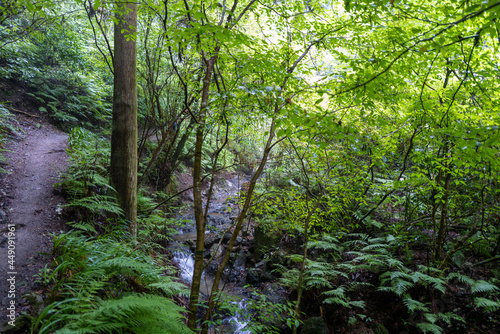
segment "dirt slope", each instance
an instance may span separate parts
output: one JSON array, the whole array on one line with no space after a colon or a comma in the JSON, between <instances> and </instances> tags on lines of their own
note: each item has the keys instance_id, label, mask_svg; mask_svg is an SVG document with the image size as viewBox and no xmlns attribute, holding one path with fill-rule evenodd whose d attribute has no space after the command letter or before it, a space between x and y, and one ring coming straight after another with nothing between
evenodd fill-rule
<instances>
[{"instance_id":1,"label":"dirt slope","mask_svg":"<svg viewBox=\"0 0 500 334\"><path fill-rule=\"evenodd\" d=\"M8 166L3 166L9 173L0 178L0 299L1 314L0 325L11 319L7 316L12 313L6 308L14 303L16 318L23 312L28 312L30 307L23 296L26 292L36 288L33 277L44 265L51 262L51 256L38 253L52 253L52 237L48 234L65 228L57 208L64 203L63 198L54 191L54 183L58 182L60 172L67 168L67 159L66 150L67 136L48 123L38 118L22 118L18 119L23 132L20 138L9 145L7 154ZM15 280L15 289L9 284ZM9 248L11 252L9 257Z\"/></svg>"}]
</instances>

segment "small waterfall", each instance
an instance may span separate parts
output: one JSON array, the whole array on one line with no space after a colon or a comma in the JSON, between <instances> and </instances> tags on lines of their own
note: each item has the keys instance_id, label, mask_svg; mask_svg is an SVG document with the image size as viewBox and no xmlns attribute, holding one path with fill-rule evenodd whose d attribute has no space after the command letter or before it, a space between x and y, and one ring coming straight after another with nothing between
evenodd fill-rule
<instances>
[{"instance_id":1,"label":"small waterfall","mask_svg":"<svg viewBox=\"0 0 500 334\"><path fill-rule=\"evenodd\" d=\"M227 318L224 322L233 326L234 330L234 334L252 334L251 331L244 329L248 326L248 322L247 318L248 316L247 303L245 299L243 299L240 301L235 303L241 311L236 313L233 317Z\"/></svg>"},{"instance_id":2,"label":"small waterfall","mask_svg":"<svg viewBox=\"0 0 500 334\"><path fill-rule=\"evenodd\" d=\"M192 252L187 248L179 248L173 252L174 256L173 261L179 263L181 279L186 283L191 284L193 276L194 270L194 260L192 256Z\"/></svg>"},{"instance_id":3,"label":"small waterfall","mask_svg":"<svg viewBox=\"0 0 500 334\"><path fill-rule=\"evenodd\" d=\"M224 321L225 325L231 328L231 334L252 334L252 332L246 329L248 326L248 321L247 319L250 313L248 309L246 299L241 299L243 300L232 302L237 305L238 310L233 316L227 317ZM181 278L183 282L191 284L194 270L194 262L193 253L186 247L179 247L172 252L174 256L173 261L179 264ZM205 293L209 293L207 290Z\"/></svg>"},{"instance_id":4,"label":"small waterfall","mask_svg":"<svg viewBox=\"0 0 500 334\"><path fill-rule=\"evenodd\" d=\"M239 194L241 181L246 182L248 178L244 178L240 181L240 176L236 176L230 180L226 180L227 187L223 187L214 193L207 217L207 234L212 233L216 234L226 230L231 225L235 215L239 212L239 208L234 199L228 199L228 197L235 197ZM181 214L177 218L185 224L177 230L180 233L174 236L174 244L171 244L170 249L173 255L173 262L179 265L181 280L185 283L191 285L194 271L194 257L190 248L182 244L187 240L196 240L196 233L194 213L189 211ZM223 321L223 327L230 328L230 332L222 329L221 333L242 334L251 334L252 332L248 330L249 323L248 319L251 313L248 309L248 302L244 299L237 302L233 302L236 306L234 315L226 317ZM209 296L213 282L213 277L205 272L202 275L202 283L200 289L200 293ZM224 284L222 281L219 289L224 289ZM233 298L237 295L233 293Z\"/></svg>"}]
</instances>

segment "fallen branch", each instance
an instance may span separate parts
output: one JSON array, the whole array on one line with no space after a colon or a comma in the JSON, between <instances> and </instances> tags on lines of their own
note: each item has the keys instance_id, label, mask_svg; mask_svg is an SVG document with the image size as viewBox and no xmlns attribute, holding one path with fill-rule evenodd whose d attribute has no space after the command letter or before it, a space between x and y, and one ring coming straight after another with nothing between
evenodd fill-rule
<instances>
[{"instance_id":1,"label":"fallen branch","mask_svg":"<svg viewBox=\"0 0 500 334\"><path fill-rule=\"evenodd\" d=\"M33 115L26 112L9 107L9 110L12 111L26 115L30 117L33 117L37 118L41 117L37 115Z\"/></svg>"},{"instance_id":2,"label":"fallen branch","mask_svg":"<svg viewBox=\"0 0 500 334\"><path fill-rule=\"evenodd\" d=\"M488 264L487 263L495 261L500 260L500 255L496 255L498 256L493 257L477 263L472 266L474 267L479 266L484 264Z\"/></svg>"}]
</instances>

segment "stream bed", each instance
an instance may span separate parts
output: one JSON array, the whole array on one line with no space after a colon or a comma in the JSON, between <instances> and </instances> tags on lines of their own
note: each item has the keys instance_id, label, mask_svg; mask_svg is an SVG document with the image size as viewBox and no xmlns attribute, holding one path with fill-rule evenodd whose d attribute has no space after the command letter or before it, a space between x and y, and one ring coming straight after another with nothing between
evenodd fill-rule
<instances>
[{"instance_id":1,"label":"stream bed","mask_svg":"<svg viewBox=\"0 0 500 334\"><path fill-rule=\"evenodd\" d=\"M200 291L202 296L209 296L213 281L212 275L216 267L217 259L223 252L217 248L219 241L227 241L230 234L226 232L232 225L239 211L236 201L242 184L248 181L248 177L233 176L233 178L219 183L214 192L208 212L206 221L207 229L205 238L205 258L215 257L212 265L204 270ZM244 282L244 277L237 277L247 272L244 259L238 258L233 265L228 267L218 289L237 301L231 302L239 311L222 319L222 329L219 333L251 334L251 332L245 329L248 325L249 312L247 308L247 301L244 297L245 292L243 287L239 283ZM173 255L173 262L179 265L180 277L183 282L189 285L191 284L194 270L194 256L192 247L196 240L195 218L192 209L180 214L177 218L185 223L178 230L179 234L173 236L174 242L168 246ZM243 238L239 237L240 244Z\"/></svg>"}]
</instances>

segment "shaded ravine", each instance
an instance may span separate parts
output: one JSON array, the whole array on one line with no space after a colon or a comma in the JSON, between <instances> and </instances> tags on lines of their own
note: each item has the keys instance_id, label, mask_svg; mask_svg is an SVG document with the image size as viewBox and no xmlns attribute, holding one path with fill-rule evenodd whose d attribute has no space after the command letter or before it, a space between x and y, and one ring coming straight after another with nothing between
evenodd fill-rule
<instances>
[{"instance_id":1,"label":"shaded ravine","mask_svg":"<svg viewBox=\"0 0 500 334\"><path fill-rule=\"evenodd\" d=\"M58 180L60 171L66 170L68 164L66 150L67 136L49 124L43 122L37 123L30 119L21 119L22 139L11 144L6 155L8 159L8 166L4 167L8 172L0 184L0 192L2 208L4 216L0 224L0 292L1 310L0 329L8 320L17 319L24 312L30 313L31 307L24 295L35 288L36 284L33 277L41 268L52 261L51 255L43 255L39 253L52 253L52 236L49 234L64 229L62 217L58 213L58 207L64 203L63 198L54 191L54 185Z\"/></svg>"}]
</instances>

